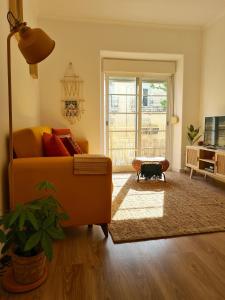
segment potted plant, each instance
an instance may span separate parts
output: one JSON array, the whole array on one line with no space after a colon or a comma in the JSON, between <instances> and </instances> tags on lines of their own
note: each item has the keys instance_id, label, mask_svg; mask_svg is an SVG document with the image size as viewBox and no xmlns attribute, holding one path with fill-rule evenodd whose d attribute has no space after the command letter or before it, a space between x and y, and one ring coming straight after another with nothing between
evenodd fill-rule
<instances>
[{"instance_id":1,"label":"potted plant","mask_svg":"<svg viewBox=\"0 0 225 300\"><path fill-rule=\"evenodd\" d=\"M199 134L200 128L201 127L194 128L194 127L191 123L189 127L186 128L188 129L187 134L188 139L191 145L193 145L200 139L201 135Z\"/></svg>"},{"instance_id":2,"label":"potted plant","mask_svg":"<svg viewBox=\"0 0 225 300\"><path fill-rule=\"evenodd\" d=\"M45 194L41 198L22 204L17 204L14 210L11 211L0 218L0 224L3 228L0 232L0 241L3 243L2 254L9 253L12 259L12 274L14 281L18 284L35 286L35 283L42 283L47 274L46 267L46 258L50 261L53 256L53 241L56 240L64 239L65 235L61 226L61 221L68 219L68 215L63 211L60 203L49 193L56 190L51 183L44 181L37 185L37 189Z\"/></svg>"}]
</instances>

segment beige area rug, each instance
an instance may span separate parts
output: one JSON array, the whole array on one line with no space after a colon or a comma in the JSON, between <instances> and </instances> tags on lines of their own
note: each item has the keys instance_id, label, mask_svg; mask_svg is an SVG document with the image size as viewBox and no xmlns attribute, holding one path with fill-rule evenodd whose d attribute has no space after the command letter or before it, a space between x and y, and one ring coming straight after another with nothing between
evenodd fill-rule
<instances>
[{"instance_id":1,"label":"beige area rug","mask_svg":"<svg viewBox=\"0 0 225 300\"><path fill-rule=\"evenodd\" d=\"M115 243L126 242L158 238L184 235L220 231L225 231L225 189L209 182L205 182L202 177L197 176L190 180L188 175L171 172L166 173L167 182L157 181L142 181L137 183L135 174L114 174L113 177L114 188L113 195L112 221L110 225L110 231L112 238Z\"/></svg>"}]
</instances>

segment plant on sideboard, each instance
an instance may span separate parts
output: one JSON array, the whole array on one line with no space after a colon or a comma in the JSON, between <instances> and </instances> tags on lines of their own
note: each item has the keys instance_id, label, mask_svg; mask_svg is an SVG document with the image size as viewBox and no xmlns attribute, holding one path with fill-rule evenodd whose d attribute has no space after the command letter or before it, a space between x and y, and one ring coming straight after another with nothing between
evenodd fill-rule
<instances>
[{"instance_id":1,"label":"plant on sideboard","mask_svg":"<svg viewBox=\"0 0 225 300\"><path fill-rule=\"evenodd\" d=\"M193 145L199 140L202 135L200 133L199 135L200 127L195 128L191 123L189 127L187 127L187 136L190 144Z\"/></svg>"},{"instance_id":2,"label":"plant on sideboard","mask_svg":"<svg viewBox=\"0 0 225 300\"><path fill-rule=\"evenodd\" d=\"M38 281L47 274L46 269L46 259L51 260L53 256L53 241L56 240L64 239L65 235L61 225L61 222L68 219L68 215L63 210L59 202L54 197L51 193L55 191L54 185L47 181L43 181L37 185L37 189L45 194L41 198L22 204L17 204L14 209L0 218L0 225L2 225L4 230L0 230L0 242L3 242L2 254L9 253L12 258L12 265L14 278L17 283L28 285ZM29 267L24 266L27 262Z\"/></svg>"}]
</instances>

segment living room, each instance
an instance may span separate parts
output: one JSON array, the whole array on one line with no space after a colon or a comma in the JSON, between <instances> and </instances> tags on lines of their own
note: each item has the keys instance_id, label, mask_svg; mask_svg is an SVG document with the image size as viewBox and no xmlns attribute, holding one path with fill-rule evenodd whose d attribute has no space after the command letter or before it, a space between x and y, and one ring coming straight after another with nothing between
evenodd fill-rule
<instances>
[{"instance_id":1,"label":"living room","mask_svg":"<svg viewBox=\"0 0 225 300\"><path fill-rule=\"evenodd\" d=\"M170 171L165 172L167 184L174 183L173 200L182 202L182 190L177 188L175 174L185 171L186 147L189 143L186 129L191 124L200 129L201 141L204 137L205 117L225 116L223 78L225 77L224 58L225 43L223 38L225 18L225 4L223 0L174 1L112 1L68 1L62 5L61 1L24 0L15 2L22 7L23 20L32 28L41 27L55 42L55 48L47 59L32 68L25 61L18 48L16 37L11 39L12 100L13 114L13 131L31 127L46 126L53 128L69 128L77 140L88 140L88 153L111 156L107 138L107 105L104 88L106 75L110 78L135 78L135 90L139 88L136 78L149 79L151 83L171 80L171 85L167 92L170 118L170 140L163 151L170 164ZM65 240L57 242L55 246L55 256L50 264L48 279L41 287L25 295L11 296L16 299L32 299L39 295L41 299L177 299L223 299L225 295L223 290L225 261L223 253L225 248L223 232L206 234L188 235L183 232L179 237L155 239L138 238L131 237L128 243L114 243L110 235L106 241L101 229L95 226L90 230L83 226L75 229L69 229ZM8 112L7 51L7 39L10 29L7 19L10 1L2 0L0 4L1 51L0 78L2 99L0 112L1 126L0 140L1 154L0 209L1 215L7 210L9 202L8 187L8 172L9 152L7 147L9 132ZM82 110L80 116L74 122L65 117L62 110L67 108L62 96L64 90L63 83L68 70L75 74L78 83L82 83ZM215 188L224 193L224 185L209 178L207 182L202 176L196 176L190 181L187 173L182 181L184 193L193 187L193 198L199 193L199 202L204 190L213 195ZM122 163L117 163L123 172L114 174L113 198L117 197L119 205L122 198L129 194L130 180L135 177L135 173L126 173L133 170L132 161L128 160L130 170L126 169ZM158 195L156 209L144 212L144 218L150 214L163 215L169 191L156 187L157 183L141 179L141 183L146 184L141 196L144 204L149 200L149 186L153 185L151 192ZM140 185L135 181L131 189L135 195L139 192ZM224 205L225 201L215 190L215 198ZM89 189L90 199L95 188L92 182ZM135 131L136 140L141 139L141 134ZM134 233L134 227L128 223L127 228ZM224 224L220 224L219 231L223 231ZM121 218L122 211L114 216ZM6 299L12 299L5 291ZM134 93L142 99L142 94ZM62 280L61 273L67 278ZM212 207L219 203L212 202ZM139 210L141 219L143 211ZM56 188L62 183L56 183ZM138 110L134 113L138 116Z\"/></svg>"}]
</instances>

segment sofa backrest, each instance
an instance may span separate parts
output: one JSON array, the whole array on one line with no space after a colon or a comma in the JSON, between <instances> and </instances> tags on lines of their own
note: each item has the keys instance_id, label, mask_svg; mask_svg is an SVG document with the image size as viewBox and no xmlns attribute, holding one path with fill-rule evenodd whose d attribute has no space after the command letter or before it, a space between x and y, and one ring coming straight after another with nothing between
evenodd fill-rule
<instances>
[{"instance_id":1,"label":"sofa backrest","mask_svg":"<svg viewBox=\"0 0 225 300\"><path fill-rule=\"evenodd\" d=\"M20 158L29 157L39 157L43 156L42 139L43 132L51 133L51 128L50 128L46 126L41 126L39 127L27 128L19 130L13 133L13 140L14 150L16 157Z\"/></svg>"}]
</instances>

